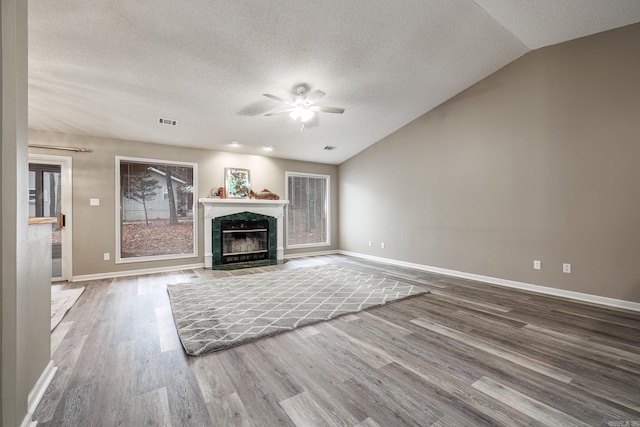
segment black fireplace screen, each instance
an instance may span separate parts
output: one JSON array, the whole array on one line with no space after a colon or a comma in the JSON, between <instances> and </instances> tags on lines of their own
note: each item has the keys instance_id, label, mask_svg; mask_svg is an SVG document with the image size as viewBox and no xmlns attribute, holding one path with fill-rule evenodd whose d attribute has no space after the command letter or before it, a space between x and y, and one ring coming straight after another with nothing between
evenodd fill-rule
<instances>
[{"instance_id":1,"label":"black fireplace screen","mask_svg":"<svg viewBox=\"0 0 640 427\"><path fill-rule=\"evenodd\" d=\"M222 245L222 257L221 261L223 264L230 263L260 260L269 258L269 223L265 220L252 221L236 220L221 221Z\"/></svg>"}]
</instances>

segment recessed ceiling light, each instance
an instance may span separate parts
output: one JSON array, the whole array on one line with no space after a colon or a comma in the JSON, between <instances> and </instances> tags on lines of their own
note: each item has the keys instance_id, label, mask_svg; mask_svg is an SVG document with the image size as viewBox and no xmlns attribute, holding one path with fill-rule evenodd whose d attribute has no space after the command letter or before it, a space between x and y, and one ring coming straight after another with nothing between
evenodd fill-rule
<instances>
[{"instance_id":1,"label":"recessed ceiling light","mask_svg":"<svg viewBox=\"0 0 640 427\"><path fill-rule=\"evenodd\" d=\"M269 146L265 146L264 149L266 151L273 151L275 148L275 146L271 146L273 145Z\"/></svg>"},{"instance_id":2,"label":"recessed ceiling light","mask_svg":"<svg viewBox=\"0 0 640 427\"><path fill-rule=\"evenodd\" d=\"M240 145L238 141L236 140L232 140L234 141L231 141L230 145L233 146L238 146Z\"/></svg>"}]
</instances>

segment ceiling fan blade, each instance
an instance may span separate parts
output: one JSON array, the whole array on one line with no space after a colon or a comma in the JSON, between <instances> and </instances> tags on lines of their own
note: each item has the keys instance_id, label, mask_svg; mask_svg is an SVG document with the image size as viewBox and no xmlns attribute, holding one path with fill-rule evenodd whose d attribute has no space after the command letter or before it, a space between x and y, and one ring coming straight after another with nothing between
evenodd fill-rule
<instances>
[{"instance_id":1,"label":"ceiling fan blade","mask_svg":"<svg viewBox=\"0 0 640 427\"><path fill-rule=\"evenodd\" d=\"M284 113L290 112L296 109L292 107L287 107L285 108L279 109L265 114L265 116L271 116Z\"/></svg>"},{"instance_id":2,"label":"ceiling fan blade","mask_svg":"<svg viewBox=\"0 0 640 427\"><path fill-rule=\"evenodd\" d=\"M309 105L313 104L326 95L326 93L320 90L316 90L305 98L305 102Z\"/></svg>"},{"instance_id":3,"label":"ceiling fan blade","mask_svg":"<svg viewBox=\"0 0 640 427\"><path fill-rule=\"evenodd\" d=\"M263 94L263 96L270 98L277 101L289 104L293 104L292 103L291 101L274 95L268 94Z\"/></svg>"},{"instance_id":4,"label":"ceiling fan blade","mask_svg":"<svg viewBox=\"0 0 640 427\"><path fill-rule=\"evenodd\" d=\"M312 106L308 108L313 111L319 112L334 113L341 114L346 110L343 108L334 107L318 106Z\"/></svg>"}]
</instances>

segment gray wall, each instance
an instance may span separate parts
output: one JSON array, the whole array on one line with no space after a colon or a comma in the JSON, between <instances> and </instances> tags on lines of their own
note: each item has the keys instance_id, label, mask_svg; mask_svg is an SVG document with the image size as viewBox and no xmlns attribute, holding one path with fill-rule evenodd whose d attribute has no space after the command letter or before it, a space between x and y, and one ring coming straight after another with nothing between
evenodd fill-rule
<instances>
[{"instance_id":1,"label":"gray wall","mask_svg":"<svg viewBox=\"0 0 640 427\"><path fill-rule=\"evenodd\" d=\"M413 121L340 166L340 249L381 257L636 302L640 302L640 81L640 25L635 25L531 52L435 109ZM572 274L561 273L563 262L572 263ZM542 271L532 269L533 259L542 260Z\"/></svg>"},{"instance_id":2,"label":"gray wall","mask_svg":"<svg viewBox=\"0 0 640 427\"><path fill-rule=\"evenodd\" d=\"M49 342L41 343L30 340L33 330L41 325L30 325L28 314L29 304L33 303L27 299L29 247L27 243L28 199L27 134L27 1L3 0L0 12L0 71L2 102L0 125L2 135L0 145L0 181L1 187L0 207L1 261L0 266L1 286L0 290L1 302L1 401L0 419L3 426L19 426L27 414L27 404L28 394L35 384L31 379L40 375L43 370L41 366L29 366L27 355L33 352L49 356Z\"/></svg>"},{"instance_id":3,"label":"gray wall","mask_svg":"<svg viewBox=\"0 0 640 427\"><path fill-rule=\"evenodd\" d=\"M251 187L258 191L267 188L284 199L285 191L285 171L326 174L331 176L331 199L332 218L338 218L338 185L337 166L278 159L267 157L215 151L192 149L172 146L41 131L29 129L29 143L57 146L82 147L92 149L94 153L73 153L65 151L30 149L30 153L73 156L73 272L74 276L203 263L203 207L198 203L198 257L162 261L115 264L115 156L124 156L198 163L198 194L195 199L209 196L211 188L223 186L224 167L250 168ZM286 250L284 254L291 254L338 249L338 228L336 223L332 226L332 246L301 250ZM100 198L100 207L89 206L90 198ZM104 252L111 253L111 261L103 261Z\"/></svg>"},{"instance_id":4,"label":"gray wall","mask_svg":"<svg viewBox=\"0 0 640 427\"><path fill-rule=\"evenodd\" d=\"M51 274L52 268L51 255L52 223L32 224L28 226L28 242L29 246L28 267L28 281L26 289L27 310L26 315L28 326L25 339L29 344L29 351L25 353L26 377L27 383L32 387L36 384L51 359Z\"/></svg>"}]
</instances>

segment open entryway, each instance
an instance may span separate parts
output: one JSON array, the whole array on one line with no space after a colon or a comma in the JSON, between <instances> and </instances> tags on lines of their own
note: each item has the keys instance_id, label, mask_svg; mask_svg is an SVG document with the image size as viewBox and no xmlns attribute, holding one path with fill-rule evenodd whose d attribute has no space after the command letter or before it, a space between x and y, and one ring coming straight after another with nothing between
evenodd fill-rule
<instances>
[{"instance_id":1,"label":"open entryway","mask_svg":"<svg viewBox=\"0 0 640 427\"><path fill-rule=\"evenodd\" d=\"M71 208L72 204L71 199L72 157L31 154L29 158L29 217L54 217L58 219L52 228L52 280L57 281L69 280L72 274Z\"/></svg>"}]
</instances>

